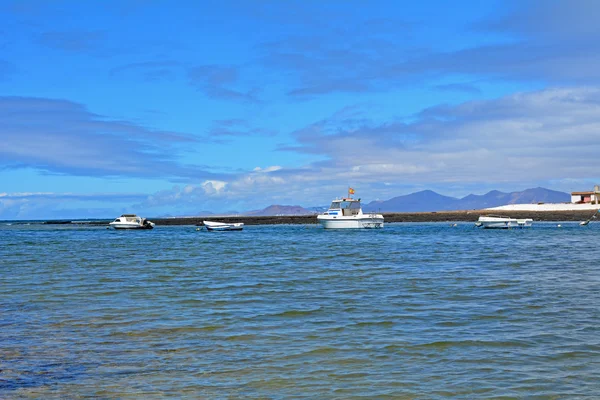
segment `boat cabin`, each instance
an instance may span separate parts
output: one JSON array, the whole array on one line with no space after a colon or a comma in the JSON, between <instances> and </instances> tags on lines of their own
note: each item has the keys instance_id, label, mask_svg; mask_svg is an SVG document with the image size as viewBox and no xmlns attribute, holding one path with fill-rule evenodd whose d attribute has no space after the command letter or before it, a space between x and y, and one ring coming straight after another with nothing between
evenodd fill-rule
<instances>
[{"instance_id":1,"label":"boat cabin","mask_svg":"<svg viewBox=\"0 0 600 400\"><path fill-rule=\"evenodd\" d=\"M135 214L122 214L121 216L116 219L115 218L115 222L125 222L140 223L142 219Z\"/></svg>"},{"instance_id":2,"label":"boat cabin","mask_svg":"<svg viewBox=\"0 0 600 400\"><path fill-rule=\"evenodd\" d=\"M361 208L360 199L345 198L340 200L335 200L332 202L327 214L332 215L337 215L348 216L359 215Z\"/></svg>"}]
</instances>

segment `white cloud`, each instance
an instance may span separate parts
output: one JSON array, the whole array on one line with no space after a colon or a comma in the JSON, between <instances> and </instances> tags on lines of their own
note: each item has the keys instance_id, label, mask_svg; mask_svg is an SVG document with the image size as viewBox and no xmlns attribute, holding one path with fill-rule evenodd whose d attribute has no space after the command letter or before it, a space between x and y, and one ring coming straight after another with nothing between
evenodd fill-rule
<instances>
[{"instance_id":1,"label":"white cloud","mask_svg":"<svg viewBox=\"0 0 600 400\"><path fill-rule=\"evenodd\" d=\"M138 202L135 208L150 214L196 215L202 210L219 211L257 209L273 204L299 204L307 206L325 204L333 197L343 195L348 187L355 187L359 196L366 200L377 198L384 199L422 189L432 189L445 194L460 195L492 189L517 190L548 184L550 188L564 191L581 190L582 184L600 183L600 173L595 166L600 152L600 87L571 87L520 93L496 99L433 107L423 111L409 123L398 121L378 122L362 119L359 124L355 119L349 126L334 115L331 119L320 121L294 133L297 143L294 151L316 154L323 160L296 168L276 166L257 167L248 172L231 175L229 179L209 179L198 185L177 186L157 192ZM1 193L2 210L29 210L55 196L51 193ZM21 196L23 201L16 205Z\"/></svg>"},{"instance_id":2,"label":"white cloud","mask_svg":"<svg viewBox=\"0 0 600 400\"><path fill-rule=\"evenodd\" d=\"M283 168L280 166L270 166L263 169L263 168L257 166L252 170L255 172L271 172L280 170Z\"/></svg>"},{"instance_id":3,"label":"white cloud","mask_svg":"<svg viewBox=\"0 0 600 400\"><path fill-rule=\"evenodd\" d=\"M205 181L202 185L202 187L204 191L207 195L217 195L222 192L225 188L228 182L212 180L210 181Z\"/></svg>"},{"instance_id":4,"label":"white cloud","mask_svg":"<svg viewBox=\"0 0 600 400\"><path fill-rule=\"evenodd\" d=\"M0 149L0 168L18 168L27 166L40 171L75 176L165 178L185 180L196 179L200 176L206 179L217 178L221 176L196 165L184 165L177 160L182 151L190 151L198 140L195 136L176 132L151 129L133 122L113 119L90 112L84 105L66 100L11 96L0 96L0 138L2 142Z\"/></svg>"},{"instance_id":5,"label":"white cloud","mask_svg":"<svg viewBox=\"0 0 600 400\"><path fill-rule=\"evenodd\" d=\"M91 193L87 194L69 193L35 192L17 192L13 193L0 193L0 219L22 219L26 220L68 218L110 218L124 210L130 204L146 197L146 195L133 193Z\"/></svg>"},{"instance_id":6,"label":"white cloud","mask_svg":"<svg viewBox=\"0 0 600 400\"><path fill-rule=\"evenodd\" d=\"M4 197L19 198L35 196L41 196L45 195L52 196L56 195L55 193L47 192L20 192L10 193L2 192L4 193L0 193L0 197Z\"/></svg>"},{"instance_id":7,"label":"white cloud","mask_svg":"<svg viewBox=\"0 0 600 400\"><path fill-rule=\"evenodd\" d=\"M468 102L454 106L438 106L423 111L413 123L394 122L379 124L372 122L346 128L337 121L320 121L296 133L299 144L297 151L322 154L328 161L313 164L308 172L303 172L304 177L311 176L316 182L334 178L343 180L350 178L364 184L395 181L416 184L427 182L434 187L458 182L500 184L507 182L531 183L569 178L574 179L596 178L600 174L592 165L600 152L600 88L588 87L550 89L517 94L493 100Z\"/></svg>"}]
</instances>

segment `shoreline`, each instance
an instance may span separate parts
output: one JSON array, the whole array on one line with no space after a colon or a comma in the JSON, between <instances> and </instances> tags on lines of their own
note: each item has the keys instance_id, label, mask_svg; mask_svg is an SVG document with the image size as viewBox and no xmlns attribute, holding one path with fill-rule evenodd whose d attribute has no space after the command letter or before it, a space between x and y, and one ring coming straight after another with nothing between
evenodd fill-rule
<instances>
[{"instance_id":1,"label":"shoreline","mask_svg":"<svg viewBox=\"0 0 600 400\"><path fill-rule=\"evenodd\" d=\"M412 212L382 213L386 223L411 222L415 223L432 222L476 222L480 216L489 215L500 215L515 218L531 218L536 222L586 221L594 215L594 210L567 210L535 211L497 210L488 209L482 210L443 211L433 212ZM191 217L147 218L158 226L174 226L183 225L202 226L204 220L219 222L232 223L242 222L246 225L317 224L317 214L310 215L274 216L215 216ZM99 220L86 220L81 218L76 220L53 220L27 221L33 223L38 223L50 225L71 225L106 226L113 219ZM2 221L8 223L22 223L25 221Z\"/></svg>"},{"instance_id":2,"label":"shoreline","mask_svg":"<svg viewBox=\"0 0 600 400\"><path fill-rule=\"evenodd\" d=\"M531 218L535 221L542 222L583 221L589 219L594 213L590 210L548 211L527 211L470 210L466 211L413 212L395 213L382 213L386 223L399 222L476 222L481 215L502 215L515 218ZM158 226L181 225L201 225L203 220L230 223L242 222L246 225L267 225L290 224L318 224L316 215L304 215L300 216L264 216L206 217L161 218L149 219Z\"/></svg>"}]
</instances>

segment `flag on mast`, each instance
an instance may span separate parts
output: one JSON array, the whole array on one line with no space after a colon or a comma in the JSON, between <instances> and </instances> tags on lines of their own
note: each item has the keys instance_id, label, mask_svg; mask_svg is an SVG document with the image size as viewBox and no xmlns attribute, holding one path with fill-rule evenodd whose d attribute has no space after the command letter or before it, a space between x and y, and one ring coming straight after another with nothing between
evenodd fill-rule
<instances>
[{"instance_id":1,"label":"flag on mast","mask_svg":"<svg viewBox=\"0 0 600 400\"><path fill-rule=\"evenodd\" d=\"M355 192L356 191L352 188L348 188L348 193L349 195L353 195Z\"/></svg>"}]
</instances>

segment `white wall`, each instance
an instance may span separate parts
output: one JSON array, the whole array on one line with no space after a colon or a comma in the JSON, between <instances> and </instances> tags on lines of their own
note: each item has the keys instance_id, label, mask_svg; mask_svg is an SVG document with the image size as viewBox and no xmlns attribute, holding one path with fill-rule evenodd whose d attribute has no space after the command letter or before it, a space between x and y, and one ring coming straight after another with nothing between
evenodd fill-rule
<instances>
[{"instance_id":1,"label":"white wall","mask_svg":"<svg viewBox=\"0 0 600 400\"><path fill-rule=\"evenodd\" d=\"M578 195L571 195L571 203L576 203L582 200L584 196ZM599 196L595 194L592 194L591 197L591 202L594 203L596 202L596 198Z\"/></svg>"}]
</instances>

